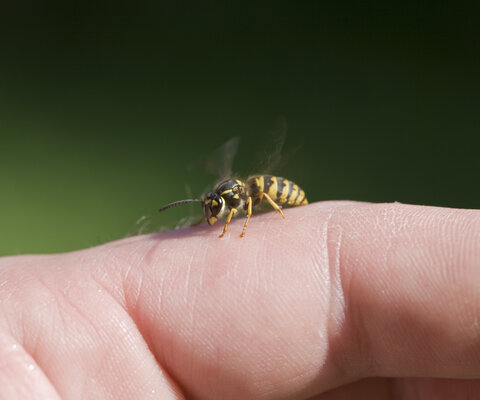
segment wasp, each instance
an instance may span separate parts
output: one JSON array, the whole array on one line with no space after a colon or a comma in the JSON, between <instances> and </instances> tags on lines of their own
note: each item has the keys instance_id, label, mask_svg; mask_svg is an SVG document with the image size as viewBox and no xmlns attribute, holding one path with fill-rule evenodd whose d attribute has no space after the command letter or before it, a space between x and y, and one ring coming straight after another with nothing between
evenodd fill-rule
<instances>
[{"instance_id":1,"label":"wasp","mask_svg":"<svg viewBox=\"0 0 480 400\"><path fill-rule=\"evenodd\" d=\"M299 206L308 204L305 192L298 185L291 181L284 178L270 175L258 175L248 178L245 183L241 179L231 178L221 181L212 191L207 193L201 199L187 199L174 202L166 205L158 210L161 212L172 207L183 204L197 202L202 204L203 210L203 215L200 221L196 225L200 224L206 220L209 225L215 224L221 216L228 212L223 230L219 237L222 238L225 234L232 218L240 211L246 212L247 216L240 236L243 237L252 213L253 208L259 206L264 199L284 218L281 206Z\"/></svg>"}]
</instances>

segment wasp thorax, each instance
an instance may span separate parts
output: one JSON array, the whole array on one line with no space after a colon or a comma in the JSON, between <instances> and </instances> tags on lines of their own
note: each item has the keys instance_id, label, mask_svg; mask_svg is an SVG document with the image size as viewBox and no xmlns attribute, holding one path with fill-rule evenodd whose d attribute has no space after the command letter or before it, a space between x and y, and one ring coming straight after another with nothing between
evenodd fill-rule
<instances>
[{"instance_id":1,"label":"wasp thorax","mask_svg":"<svg viewBox=\"0 0 480 400\"><path fill-rule=\"evenodd\" d=\"M203 209L204 215L209 225L213 225L218 219L223 212L225 208L225 204L224 200L221 196L214 192L210 192L205 195L203 202Z\"/></svg>"}]
</instances>

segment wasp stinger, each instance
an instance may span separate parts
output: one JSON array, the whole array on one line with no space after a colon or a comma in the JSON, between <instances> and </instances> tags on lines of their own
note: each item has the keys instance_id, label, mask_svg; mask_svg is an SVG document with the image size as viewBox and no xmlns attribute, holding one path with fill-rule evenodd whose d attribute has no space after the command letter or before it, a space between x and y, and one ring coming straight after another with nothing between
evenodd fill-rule
<instances>
[{"instance_id":1,"label":"wasp stinger","mask_svg":"<svg viewBox=\"0 0 480 400\"><path fill-rule=\"evenodd\" d=\"M178 201L167 205L159 209L160 212L177 205L194 202L202 203L203 207L203 214L202 219L197 223L199 224L206 220L209 225L213 225L221 216L228 212L223 230L219 238L223 237L226 232L232 217L240 211L244 211L248 214L242 230L241 237L245 235L246 228L252 213L252 208L258 206L264 198L283 218L284 216L280 206L284 205L293 206L299 206L308 204L304 191L296 184L291 181L284 178L268 175L251 176L245 183L238 179L233 178L222 181L215 187L213 191L206 194L200 199L190 199Z\"/></svg>"}]
</instances>

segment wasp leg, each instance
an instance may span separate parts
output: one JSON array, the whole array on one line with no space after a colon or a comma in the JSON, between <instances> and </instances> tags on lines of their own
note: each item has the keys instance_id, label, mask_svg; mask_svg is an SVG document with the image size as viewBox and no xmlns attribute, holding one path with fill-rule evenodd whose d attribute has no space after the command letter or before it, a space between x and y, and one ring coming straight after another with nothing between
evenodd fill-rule
<instances>
[{"instance_id":1,"label":"wasp leg","mask_svg":"<svg viewBox=\"0 0 480 400\"><path fill-rule=\"evenodd\" d=\"M226 232L227 230L228 224L230 223L231 219L237 212L238 211L234 208L232 208L229 213L226 219L223 231L219 238L222 238Z\"/></svg>"},{"instance_id":2,"label":"wasp leg","mask_svg":"<svg viewBox=\"0 0 480 400\"><path fill-rule=\"evenodd\" d=\"M285 218L283 213L280 207L273 201L269 195L265 193L261 193L259 196L260 200L263 197L267 198L266 199L273 208L278 212L279 212L282 217Z\"/></svg>"},{"instance_id":3,"label":"wasp leg","mask_svg":"<svg viewBox=\"0 0 480 400\"><path fill-rule=\"evenodd\" d=\"M191 225L192 226L197 226L204 222L205 220L205 216L203 215L199 221Z\"/></svg>"},{"instance_id":4,"label":"wasp leg","mask_svg":"<svg viewBox=\"0 0 480 400\"><path fill-rule=\"evenodd\" d=\"M241 234L240 237L243 237L245 234L246 228L250 218L252 214L252 198L249 196L247 199L247 218L244 224L244 226Z\"/></svg>"}]
</instances>

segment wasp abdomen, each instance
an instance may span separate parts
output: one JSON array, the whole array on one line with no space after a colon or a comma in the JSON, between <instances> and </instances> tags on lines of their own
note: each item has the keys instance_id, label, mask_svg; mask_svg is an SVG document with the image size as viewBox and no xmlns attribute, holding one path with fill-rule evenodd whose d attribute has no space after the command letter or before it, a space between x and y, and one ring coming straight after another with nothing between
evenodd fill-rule
<instances>
[{"instance_id":1,"label":"wasp abdomen","mask_svg":"<svg viewBox=\"0 0 480 400\"><path fill-rule=\"evenodd\" d=\"M259 176L254 176L248 179L247 184L248 195L254 197L261 197L262 193L266 194L278 204L283 205L298 206L308 204L305 193L298 185L291 181L281 177L277 177L269 175L261 175Z\"/></svg>"}]
</instances>

